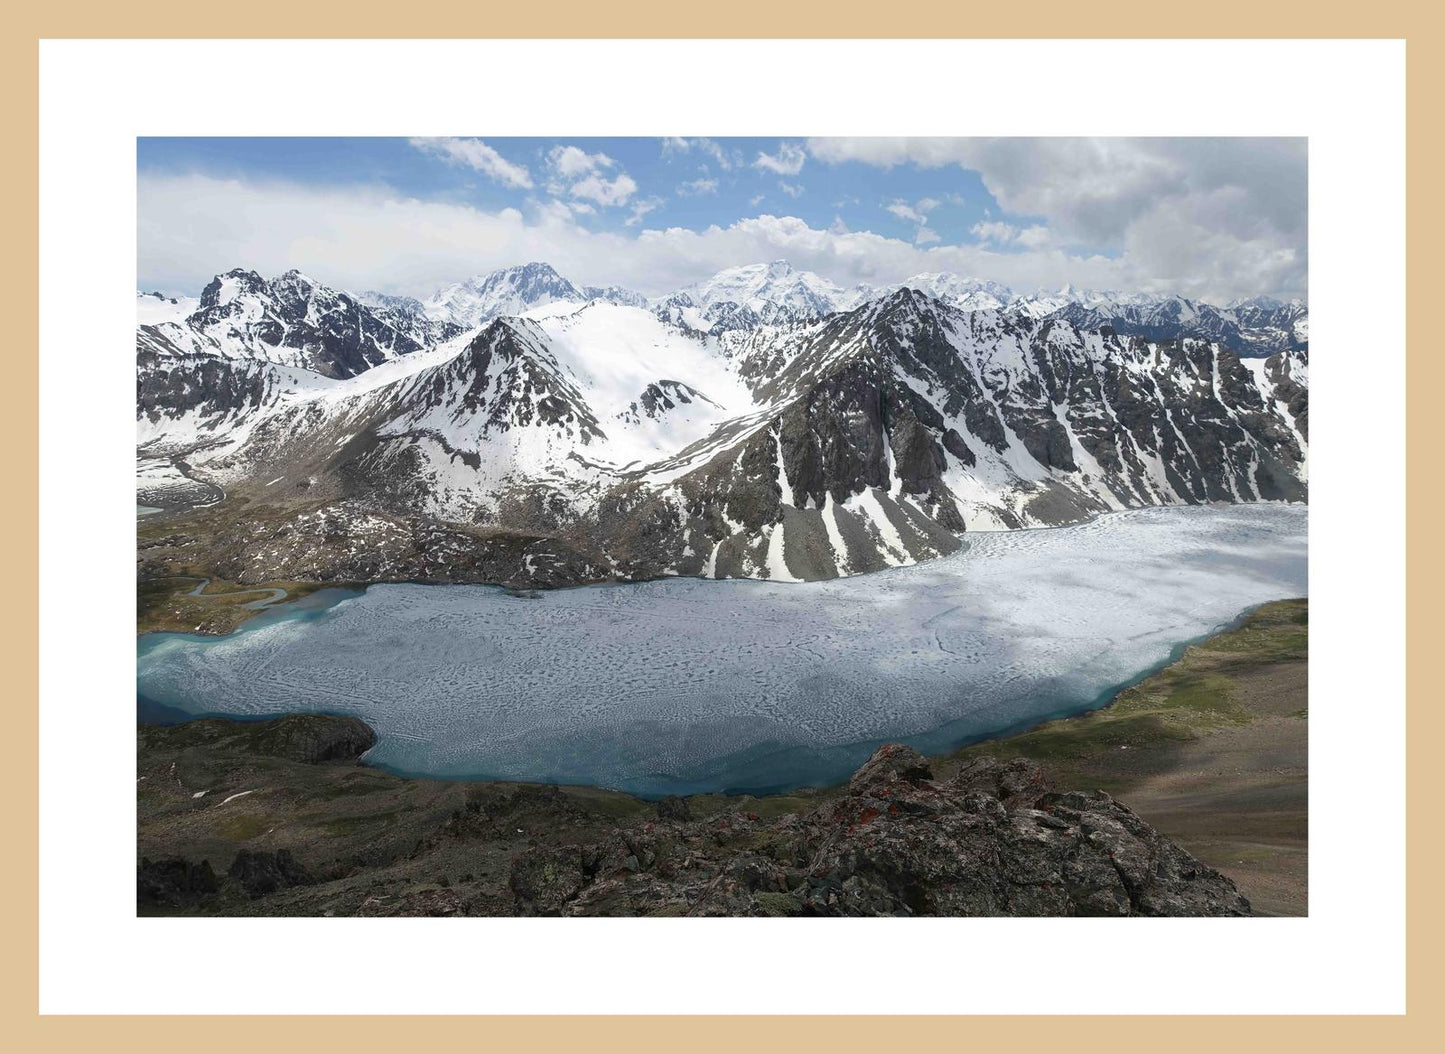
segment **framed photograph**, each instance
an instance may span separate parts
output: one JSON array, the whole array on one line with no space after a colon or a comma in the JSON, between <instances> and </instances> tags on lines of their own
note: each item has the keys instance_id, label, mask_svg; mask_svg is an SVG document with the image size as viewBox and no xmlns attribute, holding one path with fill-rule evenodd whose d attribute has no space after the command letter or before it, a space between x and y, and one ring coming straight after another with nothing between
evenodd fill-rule
<instances>
[{"instance_id":1,"label":"framed photograph","mask_svg":"<svg viewBox=\"0 0 1445 1054\"><path fill-rule=\"evenodd\" d=\"M709 1042L734 1047L773 1025L874 1047L932 1015L1010 1015L1042 1043L1067 1016L1214 1015L1220 1041L1247 1015L1404 1015L1406 1008L1406 452L1426 449L1406 433L1406 46L1404 40L1160 39L702 39L329 39L304 17L289 40L227 40L235 25L171 40L38 37L38 395L38 500L38 659L38 880L38 968L27 1026L45 1032L80 1015L248 1015L237 1042L263 1042L273 1015L341 1015L316 1026L373 1029L356 1015L489 1015L519 1045L564 1045L644 1023L661 1044L720 1014ZM907 976L860 999L850 974Z\"/></svg>"}]
</instances>

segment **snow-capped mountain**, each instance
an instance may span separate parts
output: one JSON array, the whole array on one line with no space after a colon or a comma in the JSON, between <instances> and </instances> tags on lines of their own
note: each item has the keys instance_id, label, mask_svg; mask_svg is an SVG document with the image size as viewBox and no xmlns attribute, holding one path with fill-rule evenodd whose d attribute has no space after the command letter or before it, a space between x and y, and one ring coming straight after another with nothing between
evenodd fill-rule
<instances>
[{"instance_id":1,"label":"snow-capped mountain","mask_svg":"<svg viewBox=\"0 0 1445 1054\"><path fill-rule=\"evenodd\" d=\"M414 297L390 294L374 291L365 291L356 295L356 300L369 308L393 311L412 316L426 316L424 304Z\"/></svg>"},{"instance_id":2,"label":"snow-capped mountain","mask_svg":"<svg viewBox=\"0 0 1445 1054\"><path fill-rule=\"evenodd\" d=\"M498 270L442 288L421 306L427 317L453 324L463 329L472 329L502 315L524 315L554 304L578 306L596 300L633 306L646 306L646 297L617 286L602 287L577 285L561 275L550 264L536 262Z\"/></svg>"},{"instance_id":3,"label":"snow-capped mountain","mask_svg":"<svg viewBox=\"0 0 1445 1054\"><path fill-rule=\"evenodd\" d=\"M531 263L488 273L442 288L424 303L424 310L431 317L451 322L464 329L472 329L499 315L524 313L531 308L557 302L583 303L588 299L584 292L545 263Z\"/></svg>"},{"instance_id":4,"label":"snow-capped mountain","mask_svg":"<svg viewBox=\"0 0 1445 1054\"><path fill-rule=\"evenodd\" d=\"M609 286L586 286L581 290L588 301L599 300L619 305L644 308L648 306L648 298L632 290L614 285Z\"/></svg>"},{"instance_id":5,"label":"snow-capped mountain","mask_svg":"<svg viewBox=\"0 0 1445 1054\"><path fill-rule=\"evenodd\" d=\"M756 264L726 269L704 281L678 291L658 301L656 305L660 312L700 329L714 332L752 328L759 325L814 319L854 306L872 292L864 286L849 292L812 272L796 270L787 261L780 260L765 264Z\"/></svg>"},{"instance_id":6,"label":"snow-capped mountain","mask_svg":"<svg viewBox=\"0 0 1445 1054\"><path fill-rule=\"evenodd\" d=\"M1217 342L1235 351L1249 355L1267 355L1277 351L1306 348L1308 343L1307 310L1301 302L1248 303L1224 309L1173 295L1155 300L1102 299L1092 303L1070 302L1045 317L1064 319L1083 329L1111 328L1118 333L1156 340L1175 339L1182 335Z\"/></svg>"},{"instance_id":7,"label":"snow-capped mountain","mask_svg":"<svg viewBox=\"0 0 1445 1054\"><path fill-rule=\"evenodd\" d=\"M146 552L155 569L198 559L234 581L424 579L550 584L669 575L819 579L930 558L956 549L965 531L1060 524L1119 507L1211 501L1306 500L1309 360L1302 348L1246 359L1220 341L1180 336L1206 312L1193 302L1159 303L1136 324L1175 328L1156 339L1068 318L1068 306L1037 318L1021 303L970 309L949 300L1005 296L1004 288L928 275L939 297L904 287L864 298L778 264L736 269L645 307L602 300L535 264L485 287L490 303L534 301L515 311L345 375L277 356L269 321L337 305L302 278L262 284L250 272L230 272L209 286L196 317L138 328L138 442L150 465L167 458L224 493L234 520L212 511L206 536L171 557L163 545ZM1252 303L1214 312L1233 326L1289 308ZM397 319L407 304L353 305ZM579 297L546 302L565 282Z\"/></svg>"},{"instance_id":8,"label":"snow-capped mountain","mask_svg":"<svg viewBox=\"0 0 1445 1054\"><path fill-rule=\"evenodd\" d=\"M811 272L796 270L785 261L727 269L709 279L652 301L653 308L661 317L697 330L714 334L817 319L905 289L915 290L965 311L1012 309L1033 318L1061 317L1085 329L1111 328L1120 333L1164 340L1189 337L1220 342L1245 355L1267 355L1279 350L1308 348L1308 312L1303 302L1255 298L1221 308L1176 296L1077 289L1067 285L1058 290L1021 294L1000 283L948 273L922 273L896 283L874 287L862 284L846 290Z\"/></svg>"},{"instance_id":9,"label":"snow-capped mountain","mask_svg":"<svg viewBox=\"0 0 1445 1054\"><path fill-rule=\"evenodd\" d=\"M912 289L964 310L987 310L1003 308L1018 299L1010 288L998 283L946 273L926 273L915 275L896 285L883 289L870 291L868 295L859 298L859 302L901 289Z\"/></svg>"},{"instance_id":10,"label":"snow-capped mountain","mask_svg":"<svg viewBox=\"0 0 1445 1054\"><path fill-rule=\"evenodd\" d=\"M141 326L152 325L156 331L148 338L192 353L261 360L337 378L354 376L391 359L418 351L456 334L457 328L412 313L385 307L370 307L351 295L320 285L294 269L267 281L254 271L238 269L217 276L206 286L192 312L179 318L180 299L163 320L147 323L146 318L156 319L159 313L142 297Z\"/></svg>"},{"instance_id":11,"label":"snow-capped mountain","mask_svg":"<svg viewBox=\"0 0 1445 1054\"><path fill-rule=\"evenodd\" d=\"M139 325L153 325L170 322L181 323L199 307L199 301L195 297L169 297L159 292L137 292L137 321Z\"/></svg>"}]
</instances>

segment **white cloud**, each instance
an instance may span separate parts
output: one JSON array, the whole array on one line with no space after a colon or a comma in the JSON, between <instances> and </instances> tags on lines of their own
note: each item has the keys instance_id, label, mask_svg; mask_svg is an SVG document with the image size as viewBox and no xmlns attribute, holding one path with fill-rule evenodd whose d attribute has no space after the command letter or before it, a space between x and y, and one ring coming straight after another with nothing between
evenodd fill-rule
<instances>
[{"instance_id":1,"label":"white cloud","mask_svg":"<svg viewBox=\"0 0 1445 1054\"><path fill-rule=\"evenodd\" d=\"M679 196L693 196L716 193L719 185L718 179L710 178L701 178L679 184L676 191Z\"/></svg>"},{"instance_id":2,"label":"white cloud","mask_svg":"<svg viewBox=\"0 0 1445 1054\"><path fill-rule=\"evenodd\" d=\"M1052 234L1047 227L1040 225L1032 225L1017 232L1015 239L1016 243L1027 248L1038 248L1050 244L1053 240Z\"/></svg>"},{"instance_id":3,"label":"white cloud","mask_svg":"<svg viewBox=\"0 0 1445 1054\"><path fill-rule=\"evenodd\" d=\"M749 202L751 207L755 207L765 199L765 195L761 193L752 197Z\"/></svg>"},{"instance_id":4,"label":"white cloud","mask_svg":"<svg viewBox=\"0 0 1445 1054\"><path fill-rule=\"evenodd\" d=\"M917 224L914 240L914 244L921 246L940 242L942 238L935 229L928 227L928 213L937 208L941 203L936 199L925 197L910 205L907 201L898 198L884 206L885 210L900 219Z\"/></svg>"},{"instance_id":5,"label":"white cloud","mask_svg":"<svg viewBox=\"0 0 1445 1054\"><path fill-rule=\"evenodd\" d=\"M920 224L926 222L926 217L906 202L901 200L896 200L883 207L886 211L903 220Z\"/></svg>"},{"instance_id":6,"label":"white cloud","mask_svg":"<svg viewBox=\"0 0 1445 1054\"><path fill-rule=\"evenodd\" d=\"M603 207L624 206L638 189L637 183L624 171L611 178L604 174L617 167L617 162L604 153L591 154L573 145L557 145L547 153L547 163L553 177L547 184L547 191L555 196L589 200Z\"/></svg>"},{"instance_id":7,"label":"white cloud","mask_svg":"<svg viewBox=\"0 0 1445 1054\"><path fill-rule=\"evenodd\" d=\"M625 205L638 188L636 182L624 172L613 179L609 180L599 175L590 175L573 184L570 189L570 194L576 198L590 199L606 207Z\"/></svg>"},{"instance_id":8,"label":"white cloud","mask_svg":"<svg viewBox=\"0 0 1445 1054\"><path fill-rule=\"evenodd\" d=\"M712 158L725 172L741 164L741 158L736 151L729 152L720 144L708 138L690 138L668 137L662 141L662 153L665 157L696 152Z\"/></svg>"},{"instance_id":9,"label":"white cloud","mask_svg":"<svg viewBox=\"0 0 1445 1054\"><path fill-rule=\"evenodd\" d=\"M887 169L904 163L932 169L955 164L976 172L1006 214L1043 219L1015 234L1018 246L1039 248L1047 243L1122 253L1143 286L1203 296L1220 289L1299 295L1305 291L1307 268L1307 147L1302 138L1006 138L1002 139L842 138L808 140L809 155L823 163L859 162Z\"/></svg>"},{"instance_id":10,"label":"white cloud","mask_svg":"<svg viewBox=\"0 0 1445 1054\"><path fill-rule=\"evenodd\" d=\"M979 241L1001 246L1010 244L1025 248L1039 248L1052 244L1054 240L1052 233L1046 226L1036 225L1020 228L1002 221L992 220L974 224L969 230Z\"/></svg>"},{"instance_id":11,"label":"white cloud","mask_svg":"<svg viewBox=\"0 0 1445 1054\"><path fill-rule=\"evenodd\" d=\"M647 214L654 210L662 204L662 199L654 197L633 203L629 217L623 222L628 226L637 226Z\"/></svg>"},{"instance_id":12,"label":"white cloud","mask_svg":"<svg viewBox=\"0 0 1445 1054\"><path fill-rule=\"evenodd\" d=\"M539 219L548 222L559 223L571 221L574 211L569 203L557 200L542 202L529 199L528 203Z\"/></svg>"},{"instance_id":13,"label":"white cloud","mask_svg":"<svg viewBox=\"0 0 1445 1054\"><path fill-rule=\"evenodd\" d=\"M334 286L427 296L441 285L469 275L530 260L547 260L575 281L595 285L620 284L650 294L666 293L731 266L783 258L843 285L895 282L924 271L950 271L997 280L1023 290L1073 283L1084 288L1167 289L1173 284L1158 275L1196 275L1195 285L1178 290L1213 300L1284 289L1280 283L1302 265L1287 253L1251 260L1247 271L1217 266L1232 238L1214 230L1214 215L1234 206L1227 194L1212 203L1195 227L1164 243L1142 224L1118 257L1076 253L1053 244L1031 249L1018 240L1001 253L985 245L923 244L840 227L813 229L801 218L766 214L701 229L643 229L645 216L662 203L658 198L632 199L627 229L588 230L562 201L539 205L527 213L510 207L491 212L463 204L420 201L384 187L318 187L276 182L257 183L195 175L141 174L138 183L138 265L144 287L194 295L216 273L241 265L272 276L295 266ZM1164 254L1160 244L1179 246L1173 255Z\"/></svg>"},{"instance_id":14,"label":"white cloud","mask_svg":"<svg viewBox=\"0 0 1445 1054\"><path fill-rule=\"evenodd\" d=\"M560 145L553 148L548 155L548 161L552 169L564 178L576 178L598 170L613 167L616 162L604 153L589 154L574 145Z\"/></svg>"},{"instance_id":15,"label":"white cloud","mask_svg":"<svg viewBox=\"0 0 1445 1054\"><path fill-rule=\"evenodd\" d=\"M801 196L804 192L804 188L799 185L791 184L785 181L779 181L779 188L790 197L795 199Z\"/></svg>"},{"instance_id":16,"label":"white cloud","mask_svg":"<svg viewBox=\"0 0 1445 1054\"><path fill-rule=\"evenodd\" d=\"M801 144L783 142L774 156L761 151L753 163L754 167L772 172L779 175L796 176L804 166L808 154Z\"/></svg>"},{"instance_id":17,"label":"white cloud","mask_svg":"<svg viewBox=\"0 0 1445 1054\"><path fill-rule=\"evenodd\" d=\"M978 222L970 228L970 232L981 241L999 244L1005 244L1014 240L1018 232L1012 225L1001 221Z\"/></svg>"},{"instance_id":18,"label":"white cloud","mask_svg":"<svg viewBox=\"0 0 1445 1054\"><path fill-rule=\"evenodd\" d=\"M423 152L440 158L451 164L467 166L483 173L492 179L509 187L529 189L534 185L527 167L506 160L494 149L480 139L454 138L413 138L409 141L411 146Z\"/></svg>"}]
</instances>

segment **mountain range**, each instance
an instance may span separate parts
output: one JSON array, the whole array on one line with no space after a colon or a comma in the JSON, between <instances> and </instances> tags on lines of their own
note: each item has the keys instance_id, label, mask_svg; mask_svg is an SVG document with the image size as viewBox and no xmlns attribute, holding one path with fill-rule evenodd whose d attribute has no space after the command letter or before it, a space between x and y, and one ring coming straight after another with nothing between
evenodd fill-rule
<instances>
[{"instance_id":1,"label":"mountain range","mask_svg":"<svg viewBox=\"0 0 1445 1054\"><path fill-rule=\"evenodd\" d=\"M780 261L734 268L662 297L574 284L545 263L509 268L448 286L427 299L333 290L295 271L270 279L242 269L219 275L195 299L138 293L137 414L140 501L168 509L205 504L174 531L142 543L144 572L200 566L229 581L486 581L543 586L676 575L811 580L880 569L956 551L968 531L1055 525L1140 505L1308 499L1308 308L1260 297L1220 307L1177 297L1064 290L1020 295L998 284L947 274L920 275L894 286L845 288Z\"/></svg>"}]
</instances>

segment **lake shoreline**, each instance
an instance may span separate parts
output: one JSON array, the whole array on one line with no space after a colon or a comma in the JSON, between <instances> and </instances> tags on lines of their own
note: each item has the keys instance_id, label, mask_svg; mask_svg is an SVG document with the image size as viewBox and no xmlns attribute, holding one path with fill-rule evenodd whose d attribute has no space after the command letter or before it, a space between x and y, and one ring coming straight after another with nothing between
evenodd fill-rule
<instances>
[{"instance_id":1,"label":"lake shoreline","mask_svg":"<svg viewBox=\"0 0 1445 1054\"><path fill-rule=\"evenodd\" d=\"M373 586L404 585L436 586L465 585L500 589L519 599L527 599L530 594L548 594L579 590L638 585L684 578L706 581L775 582L764 578L713 578L665 574L631 579L614 578L554 585L520 585L501 581L416 578L403 578L368 581L328 580L292 580L291 584L313 592L333 588L364 592ZM1167 508L1308 507L1308 502L1271 501L1203 502L1187 506L1149 505L1109 510L1069 522L1004 530L965 531L961 549L933 560L897 566L918 566L953 556L967 548L970 537L1063 531L1077 528L1111 517ZM225 581L218 576L197 573L188 575L143 575L138 577L138 588L170 579L179 579ZM201 627L194 631L203 636L225 636L236 631L259 612L240 614L232 625L212 631ZM265 580L254 583L231 583L233 590L277 588L279 580ZM897 568L886 568L815 581L839 581L885 574ZM138 618L137 638L157 632L175 632L165 628L146 628ZM812 584L814 580L776 580L775 584L793 586ZM192 505L172 508L158 508L157 513L187 512Z\"/></svg>"},{"instance_id":2,"label":"lake shoreline","mask_svg":"<svg viewBox=\"0 0 1445 1054\"><path fill-rule=\"evenodd\" d=\"M988 732L965 736L945 748L925 755L936 760L946 760L970 749L1023 736L1051 724L1084 719L1109 709L1120 696L1177 664L1188 650L1244 626L1256 612L1272 604L1293 602L1287 599L1254 604L1205 633L1172 645L1168 656L1101 694L1098 698L1081 707L1064 708L1054 713L1030 718ZM674 795L668 792L646 793L582 781L559 779L515 779L486 774L441 776L408 770L368 760L369 750L358 758L358 764L399 779L474 784L497 784L576 788L623 795L649 804ZM354 716L342 711L319 709L237 714L220 711L191 712L168 706L138 695L138 725L165 727L206 720L218 720L244 724L261 723L295 715L347 718ZM846 783L846 778L821 784L786 783L773 786L739 787L700 793L736 798L760 798L827 793ZM908 736L901 740L869 739L840 745L856 751L873 751L889 742L907 742ZM787 756L789 747L776 751L777 756ZM942 729L934 729L924 734L936 736Z\"/></svg>"},{"instance_id":3,"label":"lake shoreline","mask_svg":"<svg viewBox=\"0 0 1445 1054\"><path fill-rule=\"evenodd\" d=\"M380 769L408 777L612 787L649 798L693 793L770 794L837 784L883 742L902 742L932 756L1107 706L1115 695L1174 661L1192 644L1236 625L1256 606L1306 583L1305 514L1229 508L1143 511L1070 533L1002 532L978 538L967 555L853 579L796 585L737 579L721 583L674 579L617 590L551 592L528 601L496 586L446 589L387 584L385 591L326 591L268 607L230 636L150 635L138 639L138 704L154 702L192 716L268 716L301 710L352 714L375 725L382 740L368 760ZM254 602L255 588L234 591L238 601ZM183 714L159 709L160 721L180 720Z\"/></svg>"},{"instance_id":4,"label":"lake shoreline","mask_svg":"<svg viewBox=\"0 0 1445 1054\"><path fill-rule=\"evenodd\" d=\"M412 866L400 887L379 894L376 879L364 884L375 913L447 914L460 890L491 882L489 899L507 896L495 883L516 872L518 859L569 838L594 836L609 825L644 824L650 816L750 825L832 808L853 793L848 784L761 797L712 794L654 802L620 791L508 781L457 781L398 776L353 760L327 760L312 738L303 744L305 763L227 754L228 730L265 737L278 719L207 718L169 727L141 726L138 747L141 802L152 802L145 780L159 772L185 784L182 792L167 792L172 805L142 804L140 856L172 854L196 864L203 855L224 862L243 849L257 853L291 843L287 825L303 826L310 855L298 851L315 880L345 886L350 869L317 863L358 839L370 846L358 859L374 859L378 844L425 847L439 862ZM1301 799L1281 829L1277 787L1259 779L1277 768L1280 728L1303 754L1304 716L1286 713L1293 692L1304 693L1304 641L1280 649L1280 635L1307 631L1307 600L1265 603L1154 675L1117 694L1107 707L930 758L931 778L942 784L986 758L1030 758L1056 786L1101 787L1194 856L1234 881L1260 914L1306 914L1306 814ZM1154 693L1183 667L1198 667L1202 656L1226 657L1238 684L1288 685L1248 724L1242 724L1226 685L1218 709L1188 740L1141 731L1129 715L1109 713L1122 699ZM444 819L454 800L465 817L478 801L483 816L498 815L482 856L452 856L452 839L418 834ZM1198 761L1221 742L1233 750L1231 772L1215 776L1202 804L1179 792L1200 795ZM220 807L228 818L206 835L182 816L197 809ZM292 889L288 906L274 913L314 914L311 888ZM256 913L266 901L241 901L217 913ZM1095 731L1105 724L1119 726L1130 750ZM1198 702L1177 711L1198 723ZM1072 753L1046 741L1061 732ZM342 727L366 727L352 718L331 718ZM179 912L214 913L197 902ZM297 753L293 735L278 754ZM1306 784L1301 755L1298 786ZM294 713L281 723L305 722ZM1260 821L1273 825L1261 838Z\"/></svg>"}]
</instances>

